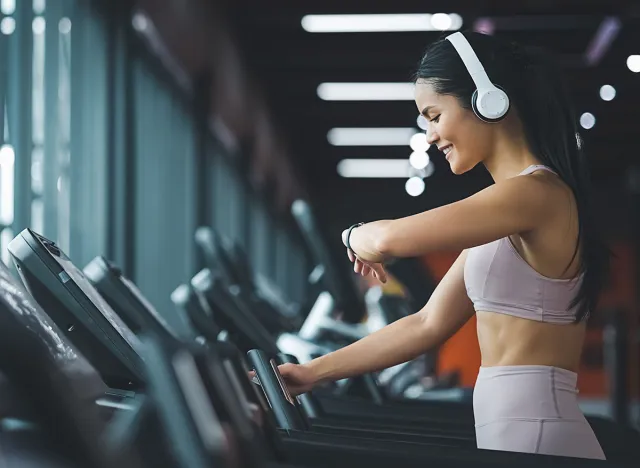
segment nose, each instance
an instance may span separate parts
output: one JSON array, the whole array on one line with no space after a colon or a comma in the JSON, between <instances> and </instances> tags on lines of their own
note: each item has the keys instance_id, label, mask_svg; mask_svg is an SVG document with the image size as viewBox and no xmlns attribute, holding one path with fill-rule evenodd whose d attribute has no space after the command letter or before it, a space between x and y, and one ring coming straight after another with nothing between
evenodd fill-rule
<instances>
[{"instance_id":1,"label":"nose","mask_svg":"<svg viewBox=\"0 0 640 468\"><path fill-rule=\"evenodd\" d=\"M426 130L426 136L427 142L429 145L433 145L439 138L437 132L433 130L432 131L430 127Z\"/></svg>"}]
</instances>

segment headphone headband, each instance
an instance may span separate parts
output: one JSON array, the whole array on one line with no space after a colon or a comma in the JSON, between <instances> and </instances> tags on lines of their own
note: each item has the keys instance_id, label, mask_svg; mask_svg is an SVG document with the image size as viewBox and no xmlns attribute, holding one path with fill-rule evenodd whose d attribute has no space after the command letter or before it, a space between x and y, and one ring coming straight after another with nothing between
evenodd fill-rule
<instances>
[{"instance_id":1,"label":"headphone headband","mask_svg":"<svg viewBox=\"0 0 640 468\"><path fill-rule=\"evenodd\" d=\"M485 89L492 89L496 87L490 80L485 70L472 47L471 46L464 35L460 32L456 32L446 37L446 39L450 41L458 53L468 71L478 90Z\"/></svg>"}]
</instances>

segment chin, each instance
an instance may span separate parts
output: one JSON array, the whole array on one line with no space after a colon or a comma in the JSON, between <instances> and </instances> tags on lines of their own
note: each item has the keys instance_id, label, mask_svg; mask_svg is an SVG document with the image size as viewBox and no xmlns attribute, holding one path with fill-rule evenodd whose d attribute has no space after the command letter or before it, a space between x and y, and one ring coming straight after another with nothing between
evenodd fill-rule
<instances>
[{"instance_id":1,"label":"chin","mask_svg":"<svg viewBox=\"0 0 640 468\"><path fill-rule=\"evenodd\" d=\"M448 161L452 172L455 175L461 175L469 171L474 167L473 165L469 166L469 164L462 164L456 159L458 158L452 158L452 160Z\"/></svg>"},{"instance_id":2,"label":"chin","mask_svg":"<svg viewBox=\"0 0 640 468\"><path fill-rule=\"evenodd\" d=\"M460 175L467 171L460 166L461 165L456 164L455 160L450 162L449 161L450 168L453 174L456 175Z\"/></svg>"}]
</instances>

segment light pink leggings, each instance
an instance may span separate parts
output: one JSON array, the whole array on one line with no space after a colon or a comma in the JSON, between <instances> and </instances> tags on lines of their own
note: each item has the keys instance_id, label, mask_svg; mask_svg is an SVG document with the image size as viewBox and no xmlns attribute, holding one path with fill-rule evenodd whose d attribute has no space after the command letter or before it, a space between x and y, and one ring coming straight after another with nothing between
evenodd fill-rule
<instances>
[{"instance_id":1,"label":"light pink leggings","mask_svg":"<svg viewBox=\"0 0 640 468\"><path fill-rule=\"evenodd\" d=\"M523 452L584 458L605 459L604 453L592 429L578 406L577 397L577 375L573 372L555 367L543 366L498 366L496 367L481 367L475 387L473 399L477 445L481 449Z\"/></svg>"}]
</instances>

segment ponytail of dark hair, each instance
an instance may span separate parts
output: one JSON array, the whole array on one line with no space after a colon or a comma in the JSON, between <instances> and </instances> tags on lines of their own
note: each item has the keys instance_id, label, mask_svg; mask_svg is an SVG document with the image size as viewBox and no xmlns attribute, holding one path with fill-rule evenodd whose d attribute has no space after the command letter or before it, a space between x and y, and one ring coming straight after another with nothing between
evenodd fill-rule
<instances>
[{"instance_id":1,"label":"ponytail of dark hair","mask_svg":"<svg viewBox=\"0 0 640 468\"><path fill-rule=\"evenodd\" d=\"M578 211L579 233L573 257L567 268L571 265L576 256L580 253L579 274L583 274L582 282L570 307L577 307L576 322L584 321L595 308L608 273L610 252L603 241L593 214L592 192L587 161L577 127L577 121L567 88L559 68L550 57L539 50L527 49L515 43L507 42L495 37L476 33L464 32L465 36L473 48L493 83L500 87L509 95L512 110L517 109L531 151L543 164L553 169L572 191L575 197ZM471 99L475 86L464 65L454 48L444 37L429 46L420 62L413 81L422 80L431 83L437 93L456 96L465 108L471 108Z\"/></svg>"}]
</instances>

